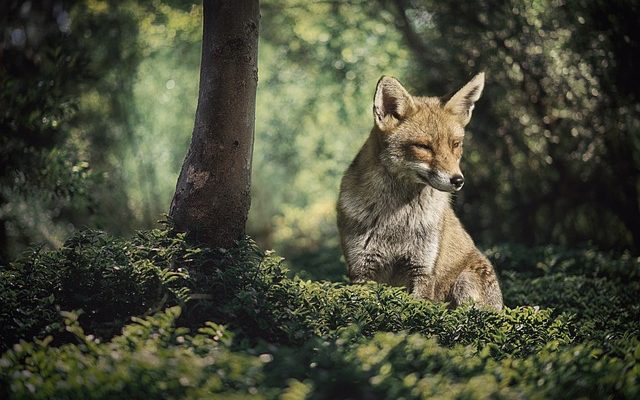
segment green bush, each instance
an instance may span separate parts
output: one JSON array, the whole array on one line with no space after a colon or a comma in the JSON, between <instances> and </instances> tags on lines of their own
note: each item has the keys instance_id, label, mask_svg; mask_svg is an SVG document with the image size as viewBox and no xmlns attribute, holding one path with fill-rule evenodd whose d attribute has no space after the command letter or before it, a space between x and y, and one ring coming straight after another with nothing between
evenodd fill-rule
<instances>
[{"instance_id":1,"label":"green bush","mask_svg":"<svg viewBox=\"0 0 640 400\"><path fill-rule=\"evenodd\" d=\"M522 247L503 247L489 250L489 256L498 267L503 279L502 284L506 302L510 305L526 304L552 308L572 316L573 325L579 340L589 340L608 341L629 336L640 336L640 305L636 300L640 292L640 260L627 254L618 257L587 249L569 251L551 247L528 250Z\"/></svg>"},{"instance_id":2,"label":"green bush","mask_svg":"<svg viewBox=\"0 0 640 400\"><path fill-rule=\"evenodd\" d=\"M469 307L449 311L444 305L414 299L403 290L376 284L354 286L341 282L303 280L285 269L281 257L260 250L248 239L231 250L190 247L182 237L164 229L142 232L130 240L115 239L100 232L85 231L72 238L58 252L35 252L0 270L0 339L5 352L0 361L0 385L7 398L111 398L120 396L161 398L202 398L216 394L292 398L414 398L418 397L473 398L637 397L640 385L639 346L640 316L636 300L640 292L637 279L640 263L628 255L616 257L588 250L532 249L505 246L487 251L501 276L507 307L501 314Z\"/></svg>"},{"instance_id":3,"label":"green bush","mask_svg":"<svg viewBox=\"0 0 640 400\"><path fill-rule=\"evenodd\" d=\"M186 328L173 325L181 309L173 307L146 319L135 318L120 335L105 343L83 332L74 313L65 313L67 330L73 334L77 343L54 347L50 345L50 337L30 343L20 342L0 358L0 382L6 398L106 399L126 395L131 398L200 398L221 395L232 397L257 396L264 398L429 398L435 396L443 398L600 398L608 396L634 398L640 394L639 376L640 342L627 343L626 354L618 359L582 344L559 348L557 342L550 342L536 354L523 358L508 357L501 360L492 358L490 346L479 350L470 346L441 347L437 341L418 334L380 332L369 338L363 337L355 326L341 331L335 340L312 339L301 347L277 346L263 342L253 347L234 345L233 334L220 325L210 322L193 334Z\"/></svg>"},{"instance_id":4,"label":"green bush","mask_svg":"<svg viewBox=\"0 0 640 400\"><path fill-rule=\"evenodd\" d=\"M1 358L2 381L6 397L50 399L73 398L79 399L102 398L118 398L118 394L125 393L131 398L177 398L183 396L198 398L206 394L221 393L233 393L239 390L247 391L260 376L259 359L246 355L233 353L228 348L230 337L223 327L210 322L194 336L188 335L188 329L174 327L173 323L180 311L179 307L173 307L152 317L143 319L134 318L133 323L125 327L121 335L106 343L102 343L93 336L86 336L78 323L77 314L65 313L66 329L73 334L78 343L54 347L49 346L51 336L31 343L21 342Z\"/></svg>"},{"instance_id":5,"label":"green bush","mask_svg":"<svg viewBox=\"0 0 640 400\"><path fill-rule=\"evenodd\" d=\"M231 324L249 338L259 338L278 343L302 343L314 336L330 337L340 328L355 324L368 336L378 331L408 331L437 336L443 345L495 343L496 354L528 354L551 340L570 342L570 328L563 318L553 318L551 310L539 310L529 307L519 307L498 313L471 308L450 311L444 305L414 299L402 289L374 284L355 286L339 283L304 281L295 276L289 278L280 258L271 253L262 254L250 240L230 251L193 248L187 246L182 237L157 230L140 234L130 241L118 240L98 232L87 231L69 240L61 250L48 253L36 253L2 271L2 318L0 332L4 343L9 344L20 338L50 334L63 327L57 310L83 310L81 321L90 333L106 339L114 334L133 316L142 315L189 300L183 322L193 326L210 319Z\"/></svg>"},{"instance_id":6,"label":"green bush","mask_svg":"<svg viewBox=\"0 0 640 400\"><path fill-rule=\"evenodd\" d=\"M155 247L151 239L158 231L145 234L128 241L120 240L95 231L80 232L67 241L61 250L50 252L35 251L9 266L0 268L0 346L4 348L21 338L40 337L61 331L63 326L60 310L84 310L81 321L89 331L102 337L108 337L118 332L131 316L159 310L166 304L175 304L180 299L185 299L187 289L184 285L188 274L180 268L173 268L173 259L184 246L182 239L170 239L164 234L163 247Z\"/></svg>"}]
</instances>

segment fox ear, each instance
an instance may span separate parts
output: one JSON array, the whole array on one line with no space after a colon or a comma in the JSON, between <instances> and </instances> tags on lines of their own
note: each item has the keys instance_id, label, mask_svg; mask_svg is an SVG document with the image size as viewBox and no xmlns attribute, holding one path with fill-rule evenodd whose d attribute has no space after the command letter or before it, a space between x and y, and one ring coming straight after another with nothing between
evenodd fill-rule
<instances>
[{"instance_id":1,"label":"fox ear","mask_svg":"<svg viewBox=\"0 0 640 400\"><path fill-rule=\"evenodd\" d=\"M415 110L415 105L412 97L404 87L400 83L398 80L392 77L382 76L378 81L374 98L373 113L376 126L382 131L387 131L397 126L400 122L411 114Z\"/></svg>"},{"instance_id":2,"label":"fox ear","mask_svg":"<svg viewBox=\"0 0 640 400\"><path fill-rule=\"evenodd\" d=\"M462 126L466 126L470 120L472 111L475 103L481 96L484 85L484 71L475 76L462 88L445 104L444 109L450 112L456 116L460 122Z\"/></svg>"}]
</instances>

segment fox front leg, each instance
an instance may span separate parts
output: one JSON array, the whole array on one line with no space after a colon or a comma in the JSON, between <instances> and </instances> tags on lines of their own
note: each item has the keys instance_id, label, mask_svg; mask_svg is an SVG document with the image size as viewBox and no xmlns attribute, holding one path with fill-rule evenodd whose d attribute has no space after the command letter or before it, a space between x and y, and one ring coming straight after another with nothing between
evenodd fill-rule
<instances>
[{"instance_id":1,"label":"fox front leg","mask_svg":"<svg viewBox=\"0 0 640 400\"><path fill-rule=\"evenodd\" d=\"M410 292L414 297L419 299L434 300L435 294L435 280L433 276L424 272L423 268L417 267L413 267L411 276L410 285Z\"/></svg>"},{"instance_id":2,"label":"fox front leg","mask_svg":"<svg viewBox=\"0 0 640 400\"><path fill-rule=\"evenodd\" d=\"M379 281L377 279L382 268L382 259L379 254L363 253L350 259L348 271L349 277L352 283L357 284L365 283L368 281Z\"/></svg>"}]
</instances>

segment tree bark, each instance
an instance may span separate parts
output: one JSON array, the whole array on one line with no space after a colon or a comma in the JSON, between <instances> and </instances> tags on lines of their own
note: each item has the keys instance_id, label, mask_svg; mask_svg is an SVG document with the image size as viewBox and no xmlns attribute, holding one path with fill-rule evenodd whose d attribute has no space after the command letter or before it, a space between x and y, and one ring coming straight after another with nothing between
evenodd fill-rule
<instances>
[{"instance_id":1,"label":"tree bark","mask_svg":"<svg viewBox=\"0 0 640 400\"><path fill-rule=\"evenodd\" d=\"M187 233L188 240L212 247L232 247L235 241L244 235L246 221L250 205L250 183L255 117L255 101L257 82L257 65L259 18L259 0L204 0L204 24L198 104L191 143L179 176L169 215L175 229Z\"/></svg>"}]
</instances>

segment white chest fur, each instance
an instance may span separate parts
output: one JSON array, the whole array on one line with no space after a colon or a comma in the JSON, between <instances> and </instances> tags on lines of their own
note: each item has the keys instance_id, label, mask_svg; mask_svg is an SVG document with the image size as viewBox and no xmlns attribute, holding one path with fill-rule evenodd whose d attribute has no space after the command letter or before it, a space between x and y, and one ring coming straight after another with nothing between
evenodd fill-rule
<instances>
[{"instance_id":1,"label":"white chest fur","mask_svg":"<svg viewBox=\"0 0 640 400\"><path fill-rule=\"evenodd\" d=\"M380 183L370 185L364 190L353 193L345 193L341 200L341 208L359 228L354 230L344 238L346 243L348 260L366 259L377 264L376 280L397 285L403 285L408 277L407 269L419 268L422 274L432 274L440 244L442 219L449 200L449 194L427 187L409 190L389 184L379 179L368 181Z\"/></svg>"}]
</instances>

